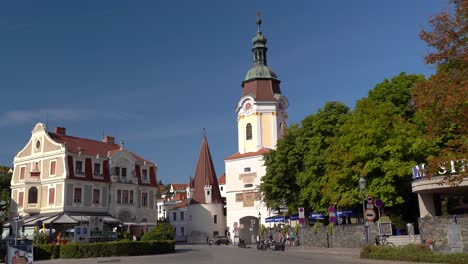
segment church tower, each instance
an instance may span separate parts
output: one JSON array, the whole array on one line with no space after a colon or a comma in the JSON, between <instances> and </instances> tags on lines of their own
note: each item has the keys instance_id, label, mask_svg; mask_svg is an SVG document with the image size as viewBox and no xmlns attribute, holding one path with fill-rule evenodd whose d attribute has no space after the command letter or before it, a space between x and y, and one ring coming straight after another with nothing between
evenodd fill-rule
<instances>
[{"instance_id":1,"label":"church tower","mask_svg":"<svg viewBox=\"0 0 468 264\"><path fill-rule=\"evenodd\" d=\"M269 211L261 200L261 193L257 190L266 171L264 164L263 155L276 147L277 140L283 136L286 130L288 101L281 93L279 77L267 64L267 40L261 32L262 19L257 15L257 31L252 41L253 66L248 71L242 83L242 93L236 107L238 130L238 152L225 159L226 181L227 224L231 232L231 238L235 239L237 235L248 242L255 242L258 229L265 218L271 215Z\"/></svg>"},{"instance_id":2,"label":"church tower","mask_svg":"<svg viewBox=\"0 0 468 264\"><path fill-rule=\"evenodd\" d=\"M253 65L246 75L242 83L242 94L236 108L238 128L238 149L240 154L252 152L256 152L262 149L275 149L278 138L281 138L285 131L287 118L286 110L288 106L288 100L281 94L280 81L276 74L267 64L267 52L268 48L266 47L267 39L262 35L261 28L261 20L258 16L257 21L258 29L256 35L252 40Z\"/></svg>"}]
</instances>

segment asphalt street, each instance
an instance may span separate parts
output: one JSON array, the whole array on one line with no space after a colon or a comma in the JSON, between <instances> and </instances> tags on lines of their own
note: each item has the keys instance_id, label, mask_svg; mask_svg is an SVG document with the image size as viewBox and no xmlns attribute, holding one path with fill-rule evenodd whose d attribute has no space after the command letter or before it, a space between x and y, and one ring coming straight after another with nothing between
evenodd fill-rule
<instances>
[{"instance_id":1,"label":"asphalt street","mask_svg":"<svg viewBox=\"0 0 468 264\"><path fill-rule=\"evenodd\" d=\"M221 246L211 245L177 245L175 253L171 254L154 255L133 257L112 257L88 259L61 259L45 261L35 261L35 263L46 264L44 263L70 264L74 263L79 264L115 263L122 264L165 263L163 264L178 263L205 264L244 264L248 263L263 264L273 264L277 263L288 264L322 263L333 264L360 263L395 263L409 263L407 262L382 261L359 259L359 249L321 248L308 248L296 247L288 248L284 251L262 251L258 250L254 247L240 248L233 246L219 245Z\"/></svg>"}]
</instances>

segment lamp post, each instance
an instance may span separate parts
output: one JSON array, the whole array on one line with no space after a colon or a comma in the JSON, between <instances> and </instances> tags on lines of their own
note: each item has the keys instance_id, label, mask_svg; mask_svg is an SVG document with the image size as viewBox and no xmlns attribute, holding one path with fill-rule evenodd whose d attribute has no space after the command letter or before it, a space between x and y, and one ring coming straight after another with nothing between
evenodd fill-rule
<instances>
[{"instance_id":1,"label":"lamp post","mask_svg":"<svg viewBox=\"0 0 468 264\"><path fill-rule=\"evenodd\" d=\"M261 214L259 211L258 216L259 228L257 233L258 237L258 241L260 241L261 238L260 237L261 221Z\"/></svg>"},{"instance_id":2,"label":"lamp post","mask_svg":"<svg viewBox=\"0 0 468 264\"><path fill-rule=\"evenodd\" d=\"M363 212L363 222L364 232L365 244L367 247L368 243L368 234L367 236L368 231L367 229L368 227L365 218L365 192L364 194L366 187L366 181L361 174L359 181L359 187L362 194Z\"/></svg>"}]
</instances>

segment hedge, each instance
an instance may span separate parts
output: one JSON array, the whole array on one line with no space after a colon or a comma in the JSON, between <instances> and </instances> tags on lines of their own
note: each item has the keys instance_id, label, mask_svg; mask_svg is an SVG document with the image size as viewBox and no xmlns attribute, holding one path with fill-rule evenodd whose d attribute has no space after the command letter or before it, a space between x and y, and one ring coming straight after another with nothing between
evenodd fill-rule
<instances>
[{"instance_id":1,"label":"hedge","mask_svg":"<svg viewBox=\"0 0 468 264\"><path fill-rule=\"evenodd\" d=\"M84 244L72 243L65 245L39 245L34 247L34 260L43 260L59 258L70 259L103 257L120 256L133 256L172 253L175 251L175 240L169 240L167 241L118 241L110 242L88 243Z\"/></svg>"},{"instance_id":2,"label":"hedge","mask_svg":"<svg viewBox=\"0 0 468 264\"><path fill-rule=\"evenodd\" d=\"M468 253L453 253L447 254L435 253L430 250L427 245L417 244L410 244L412 245L400 246L396 247L388 246L377 246L373 245L364 247L361 251L361 258L384 260L404 261L417 262L437 263L460 264L468 264Z\"/></svg>"}]
</instances>

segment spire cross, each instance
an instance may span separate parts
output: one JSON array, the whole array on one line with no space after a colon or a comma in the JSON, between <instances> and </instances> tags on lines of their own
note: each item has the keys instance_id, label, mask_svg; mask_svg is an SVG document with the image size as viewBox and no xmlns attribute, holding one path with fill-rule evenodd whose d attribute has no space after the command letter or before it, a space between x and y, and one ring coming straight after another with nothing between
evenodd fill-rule
<instances>
[{"instance_id":1,"label":"spire cross","mask_svg":"<svg viewBox=\"0 0 468 264\"><path fill-rule=\"evenodd\" d=\"M206 138L206 130L207 129L203 128L203 137Z\"/></svg>"},{"instance_id":2,"label":"spire cross","mask_svg":"<svg viewBox=\"0 0 468 264\"><path fill-rule=\"evenodd\" d=\"M261 32L260 26L261 28L262 21L260 17L261 15L260 11L257 11L256 14L257 18L256 22L258 26L258 32Z\"/></svg>"}]
</instances>

